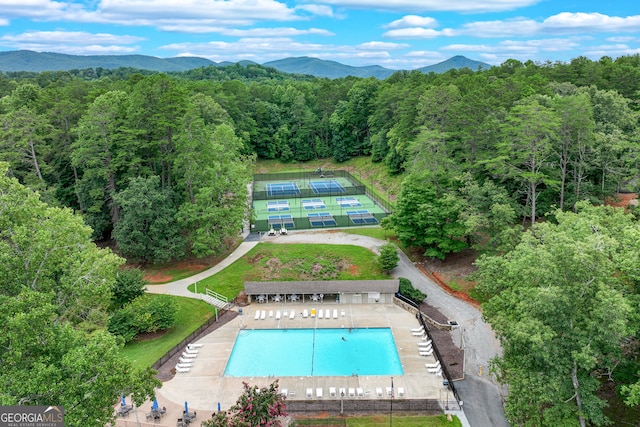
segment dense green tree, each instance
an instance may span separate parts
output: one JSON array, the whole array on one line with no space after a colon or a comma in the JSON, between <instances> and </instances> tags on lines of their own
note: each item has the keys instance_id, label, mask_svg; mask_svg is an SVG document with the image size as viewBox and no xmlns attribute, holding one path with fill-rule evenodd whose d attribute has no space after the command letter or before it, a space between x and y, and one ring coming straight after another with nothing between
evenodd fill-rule
<instances>
[{"instance_id":1,"label":"dense green tree","mask_svg":"<svg viewBox=\"0 0 640 427\"><path fill-rule=\"evenodd\" d=\"M612 371L621 356L621 341L632 331L630 323L631 307L625 295L629 280L637 281L637 273L630 273L628 262L639 257L639 246L629 247L627 235L638 236L638 223L619 209L592 206L581 202L576 213L556 211L555 222L538 224L535 234L528 232L514 250L501 257L488 257L478 260L480 282L479 289L492 297L483 306L483 313L501 340L504 354L495 360L493 366L499 381L510 386L505 410L512 423L535 426L580 425L605 425L607 421L602 412L605 403L598 397L599 375L606 375Z\"/></svg>"},{"instance_id":2,"label":"dense green tree","mask_svg":"<svg viewBox=\"0 0 640 427\"><path fill-rule=\"evenodd\" d=\"M242 143L229 125L224 124L215 128L213 133L203 133L203 139L188 139L178 145L180 150L187 150L188 144L196 144L199 148L193 152L197 156L183 159L189 161L192 172L198 176L195 186L191 186L190 198L180 206L177 213L177 218L189 241L191 252L197 256L203 256L224 251L227 239L233 239L243 227L243 223L246 213L247 184L252 167L253 158L242 156ZM187 171L187 163L179 165L178 169Z\"/></svg>"},{"instance_id":3,"label":"dense green tree","mask_svg":"<svg viewBox=\"0 0 640 427\"><path fill-rule=\"evenodd\" d=\"M380 253L378 257L377 261L380 267L384 271L389 271L394 269L398 265L399 259L396 246L390 243L380 246Z\"/></svg>"},{"instance_id":4,"label":"dense green tree","mask_svg":"<svg viewBox=\"0 0 640 427\"><path fill-rule=\"evenodd\" d=\"M144 295L136 298L124 306L113 313L109 322L109 331L115 335L123 338L125 342L129 342L142 333L151 333L165 330L174 326L176 319L176 305L173 297L166 295Z\"/></svg>"},{"instance_id":5,"label":"dense green tree","mask_svg":"<svg viewBox=\"0 0 640 427\"><path fill-rule=\"evenodd\" d=\"M393 213L383 220L383 225L392 227L403 245L424 248L426 256L444 259L447 253L457 252L467 247L465 236L466 228L461 215L464 205L462 198L455 192L442 193L438 191L433 182L426 174L420 175L416 173L407 176L403 181L401 190Z\"/></svg>"},{"instance_id":6,"label":"dense green tree","mask_svg":"<svg viewBox=\"0 0 640 427\"><path fill-rule=\"evenodd\" d=\"M145 293L147 282L144 278L144 272L138 268L125 268L118 271L112 290L112 306L118 308L123 306Z\"/></svg>"},{"instance_id":7,"label":"dense green tree","mask_svg":"<svg viewBox=\"0 0 640 427\"><path fill-rule=\"evenodd\" d=\"M78 138L72 145L72 165L81 170L82 176L77 182L76 190L87 222L94 230L94 238L103 238L119 220L120 213L117 205L114 201L115 194L120 191L121 179L127 175L126 171L139 167L140 160L126 130L126 110L128 103L128 95L122 91L112 91L99 96L90 106L85 115L80 119L77 130Z\"/></svg>"},{"instance_id":8,"label":"dense green tree","mask_svg":"<svg viewBox=\"0 0 640 427\"><path fill-rule=\"evenodd\" d=\"M110 292L118 267L124 261L106 249L99 249L90 240L91 230L69 210L50 207L40 201L38 195L5 175L8 168L6 164L0 166L0 320L4 330L0 337L0 405L49 405L53 402L66 408L65 424L71 426L103 426L114 421L113 406L121 392L132 393L138 405L148 399L160 383L152 377L153 372L134 369L120 354L120 346L114 337L106 332L106 310L110 302Z\"/></svg>"},{"instance_id":9,"label":"dense green tree","mask_svg":"<svg viewBox=\"0 0 640 427\"><path fill-rule=\"evenodd\" d=\"M502 139L497 147L499 151L497 156L490 162L496 171L505 179L511 179L518 183L519 189L525 196L525 203L530 214L531 226L535 224L537 216L537 202L541 186L552 186L556 184L550 172L553 141L556 137L558 125L558 120L553 111L535 99L529 98L511 109L502 127Z\"/></svg>"},{"instance_id":10,"label":"dense green tree","mask_svg":"<svg viewBox=\"0 0 640 427\"><path fill-rule=\"evenodd\" d=\"M164 262L183 256L185 252L185 242L175 217L176 207L175 196L172 190L161 187L159 176L133 178L125 189L116 194L115 199L121 213L120 218L115 225L112 236L116 241L120 251L132 260L151 262Z\"/></svg>"}]
</instances>

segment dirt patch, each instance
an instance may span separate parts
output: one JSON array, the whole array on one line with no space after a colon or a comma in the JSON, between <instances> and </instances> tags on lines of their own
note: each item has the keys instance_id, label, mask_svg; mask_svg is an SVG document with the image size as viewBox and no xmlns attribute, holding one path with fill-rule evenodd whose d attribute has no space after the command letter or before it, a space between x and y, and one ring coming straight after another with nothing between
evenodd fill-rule
<instances>
[{"instance_id":1,"label":"dirt patch","mask_svg":"<svg viewBox=\"0 0 640 427\"><path fill-rule=\"evenodd\" d=\"M627 208L631 206L638 206L638 193L619 193L613 198L608 198L606 201L606 205L610 206Z\"/></svg>"}]
</instances>

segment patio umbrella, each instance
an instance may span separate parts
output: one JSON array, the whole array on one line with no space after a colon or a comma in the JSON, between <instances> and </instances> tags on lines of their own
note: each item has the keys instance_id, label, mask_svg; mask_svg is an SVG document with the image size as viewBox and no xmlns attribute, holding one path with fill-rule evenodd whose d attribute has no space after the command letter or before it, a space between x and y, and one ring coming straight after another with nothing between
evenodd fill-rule
<instances>
[{"instance_id":1,"label":"patio umbrella","mask_svg":"<svg viewBox=\"0 0 640 427\"><path fill-rule=\"evenodd\" d=\"M188 404L186 400L185 403L185 414L188 415L189 413L188 408Z\"/></svg>"},{"instance_id":2,"label":"patio umbrella","mask_svg":"<svg viewBox=\"0 0 640 427\"><path fill-rule=\"evenodd\" d=\"M155 396L151 407L152 410L158 410L159 406L157 401L157 397L156 399Z\"/></svg>"},{"instance_id":3,"label":"patio umbrella","mask_svg":"<svg viewBox=\"0 0 640 427\"><path fill-rule=\"evenodd\" d=\"M126 400L124 394L122 394L121 403L122 406L126 406Z\"/></svg>"}]
</instances>

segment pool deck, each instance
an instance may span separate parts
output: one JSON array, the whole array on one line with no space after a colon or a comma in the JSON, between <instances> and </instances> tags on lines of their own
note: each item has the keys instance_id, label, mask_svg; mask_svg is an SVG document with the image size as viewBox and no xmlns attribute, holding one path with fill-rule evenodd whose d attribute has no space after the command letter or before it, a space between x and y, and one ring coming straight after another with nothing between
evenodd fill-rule
<instances>
[{"instance_id":1,"label":"pool deck","mask_svg":"<svg viewBox=\"0 0 640 427\"><path fill-rule=\"evenodd\" d=\"M190 409L203 414L202 419L208 419L212 412L217 411L218 401L223 411L232 406L243 391L243 382L260 387L266 386L276 379L272 377L224 377L224 371L238 333L240 329L316 328L352 328L385 327L391 328L403 369L404 375L392 377L396 399L443 399L443 377L428 372L424 363L435 363L435 356L419 356L417 344L422 338L412 335L411 328L418 328L419 324L413 315L395 304L358 304L354 305L331 303L316 304L274 303L254 304L242 308L244 313L198 341L201 346L189 372L176 373L174 378L164 383L157 393L159 404L167 407L167 415L157 425L173 425L187 400ZM345 387L345 399L387 399L386 391L391 385L391 376L368 376L326 377L305 376L301 377L280 377L279 388L288 390L288 400L307 400L307 389L312 389L312 399L340 399L340 388ZM303 309L311 312L311 308L329 310L332 318L302 317ZM349 388L364 390L364 396L349 397ZM150 406L148 402L138 409L142 421ZM255 319L256 310L266 311L266 319ZM290 313L292 309L296 312L294 320L283 316L284 310ZM335 397L330 396L330 387L335 387L337 392ZM378 397L376 392L379 387L383 390L383 397ZM315 391L322 388L322 397L318 398ZM338 310L338 318L333 318L333 309ZM399 396L399 388L404 388L404 397ZM277 309L281 311L281 319L276 319ZM290 350L295 353L295 344ZM125 422L116 425L130 425Z\"/></svg>"}]
</instances>

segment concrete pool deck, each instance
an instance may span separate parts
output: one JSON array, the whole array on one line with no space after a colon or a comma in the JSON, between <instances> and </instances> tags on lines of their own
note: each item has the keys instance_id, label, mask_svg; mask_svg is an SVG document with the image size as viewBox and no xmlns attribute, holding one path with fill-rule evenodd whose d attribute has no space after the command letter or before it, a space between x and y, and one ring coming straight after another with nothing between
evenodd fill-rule
<instances>
[{"instance_id":1,"label":"concrete pool deck","mask_svg":"<svg viewBox=\"0 0 640 427\"><path fill-rule=\"evenodd\" d=\"M271 377L224 377L224 370L240 329L329 328L353 328L390 327L405 375L393 376L395 399L426 399L445 400L446 392L443 386L443 377L428 372L424 364L436 362L435 356L419 356L417 343L421 340L419 336L412 335L411 329L420 326L414 315L394 304L359 304L353 305L333 303L315 304L273 303L255 304L243 308L243 313L198 341L201 346L189 372L176 373L174 378L164 383L157 393L159 404L167 408L167 414L154 425L175 425L176 419L181 416L184 402L188 401L190 411L197 411L199 420L207 419L218 409L218 401L222 410L229 409L243 392L243 382L260 387L267 386L277 378ZM391 376L360 376L338 377L302 376L300 377L279 377L279 390L288 389L288 400L308 400L306 393L308 388L312 390L312 400L340 400L340 388L345 388L345 399L388 399L386 389L391 386ZM303 309L310 312L312 308L330 310L332 318L302 317ZM144 421L152 403L148 402L138 409L139 421ZM133 418L130 414L126 419L119 419L117 425L125 426L132 425ZM349 388L364 390L364 396L349 397ZM266 311L266 319L255 319L256 310ZM295 311L295 319L283 316L284 310ZM337 392L335 397L330 396L330 387L335 387ZM322 399L315 396L318 388L322 389ZM377 388L382 388L383 397L377 397ZM281 311L281 319L276 319L277 309ZM333 309L338 311L338 318L333 318ZM399 396L400 388L404 389L404 397ZM295 342L290 350L295 353ZM454 399L450 391L448 399Z\"/></svg>"}]
</instances>

